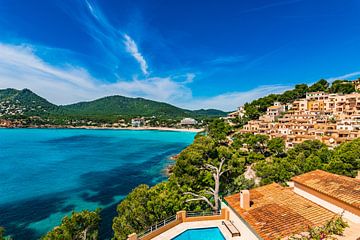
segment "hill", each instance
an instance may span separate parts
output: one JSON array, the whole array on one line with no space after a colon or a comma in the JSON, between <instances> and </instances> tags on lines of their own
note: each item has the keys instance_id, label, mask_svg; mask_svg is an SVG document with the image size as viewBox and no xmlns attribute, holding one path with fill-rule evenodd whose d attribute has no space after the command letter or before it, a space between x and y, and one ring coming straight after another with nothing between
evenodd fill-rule
<instances>
[{"instance_id":1,"label":"hill","mask_svg":"<svg viewBox=\"0 0 360 240\"><path fill-rule=\"evenodd\" d=\"M39 115L43 116L44 115L48 115L58 110L58 106L51 103L45 99L39 96L28 89L19 90L13 89L0 89L0 115L23 115L28 116Z\"/></svg>"},{"instance_id":2,"label":"hill","mask_svg":"<svg viewBox=\"0 0 360 240\"><path fill-rule=\"evenodd\" d=\"M145 116L149 117L153 116L166 117L178 117L193 116L194 114L193 112L188 110L182 109L166 103L149 100L141 98L130 98L122 96L110 96L92 101L86 102L82 102L74 104L63 106L63 109L68 113L72 115L83 115L81 116L98 115L106 116L110 115L131 116Z\"/></svg>"},{"instance_id":3,"label":"hill","mask_svg":"<svg viewBox=\"0 0 360 240\"><path fill-rule=\"evenodd\" d=\"M18 115L29 116L50 116L54 118L62 118L67 117L79 119L84 118L99 119L119 117L129 118L138 116L149 117L155 116L162 118L175 118L192 117L196 118L225 116L227 114L219 110L210 109L208 110L203 109L194 111L180 108L166 103L149 100L142 98L132 98L121 96L110 96L87 102L83 102L67 105L62 105L58 106L37 95L28 89L19 90L13 89L4 89L0 91L0 115L9 115L14 116Z\"/></svg>"}]
</instances>

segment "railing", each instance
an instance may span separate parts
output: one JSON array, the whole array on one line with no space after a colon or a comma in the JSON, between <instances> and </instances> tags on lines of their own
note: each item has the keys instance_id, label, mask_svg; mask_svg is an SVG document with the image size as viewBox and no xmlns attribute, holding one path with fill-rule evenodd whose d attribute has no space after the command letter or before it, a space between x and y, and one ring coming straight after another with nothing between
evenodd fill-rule
<instances>
[{"instance_id":1,"label":"railing","mask_svg":"<svg viewBox=\"0 0 360 240\"><path fill-rule=\"evenodd\" d=\"M177 215L173 215L173 216L159 222L142 232L137 235L139 239L163 227L177 220ZM221 211L189 211L191 212L186 212L186 218L196 217L207 216L217 216L221 215Z\"/></svg>"},{"instance_id":2,"label":"railing","mask_svg":"<svg viewBox=\"0 0 360 240\"><path fill-rule=\"evenodd\" d=\"M176 215L174 215L170 217L161 221L150 227L144 231L138 234L139 239L140 238L151 233L152 232L170 223L176 220Z\"/></svg>"},{"instance_id":3,"label":"railing","mask_svg":"<svg viewBox=\"0 0 360 240\"><path fill-rule=\"evenodd\" d=\"M202 212L196 211L187 211L186 213L186 217L190 217L207 216L214 216L221 215L221 211L209 211L205 212L207 211Z\"/></svg>"}]
</instances>

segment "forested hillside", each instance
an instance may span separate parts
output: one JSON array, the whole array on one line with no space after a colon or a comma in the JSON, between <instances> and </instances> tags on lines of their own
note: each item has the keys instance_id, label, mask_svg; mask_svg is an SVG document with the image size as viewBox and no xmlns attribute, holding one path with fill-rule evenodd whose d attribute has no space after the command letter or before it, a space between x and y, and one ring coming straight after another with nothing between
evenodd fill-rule
<instances>
[{"instance_id":1,"label":"forested hillside","mask_svg":"<svg viewBox=\"0 0 360 240\"><path fill-rule=\"evenodd\" d=\"M166 103L149 100L141 98L132 98L121 96L111 96L87 102L82 102L69 105L62 105L58 106L37 95L28 89L19 90L11 89L0 90L0 114L3 118L26 117L32 116L47 117L54 119L103 119L115 120L119 118L128 118L140 116L145 117L153 117L179 119L185 117L201 118L204 117L217 117L224 116L227 114L219 110L210 109L205 111L204 109L193 111L180 108Z\"/></svg>"}]
</instances>

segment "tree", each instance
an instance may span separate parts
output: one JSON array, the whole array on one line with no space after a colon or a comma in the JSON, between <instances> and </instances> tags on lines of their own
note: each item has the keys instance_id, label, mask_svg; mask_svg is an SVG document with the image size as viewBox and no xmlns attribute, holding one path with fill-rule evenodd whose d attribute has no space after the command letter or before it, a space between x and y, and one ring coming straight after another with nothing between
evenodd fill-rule
<instances>
[{"instance_id":1,"label":"tree","mask_svg":"<svg viewBox=\"0 0 360 240\"><path fill-rule=\"evenodd\" d=\"M320 80L309 87L309 92L326 91L328 90L329 84L325 79L322 79Z\"/></svg>"},{"instance_id":2,"label":"tree","mask_svg":"<svg viewBox=\"0 0 360 240\"><path fill-rule=\"evenodd\" d=\"M5 240L4 236L5 230L3 227L0 227L0 240Z\"/></svg>"},{"instance_id":3,"label":"tree","mask_svg":"<svg viewBox=\"0 0 360 240\"><path fill-rule=\"evenodd\" d=\"M220 178L224 173L228 171L229 170L224 170L222 169L225 161L225 158L223 157L218 167L214 166L210 164L205 164L203 169L210 171L213 177L215 185L214 188L208 187L208 190L205 190L205 193L212 196L214 200L214 205L209 198L203 195L190 192L186 192L185 194L191 195L197 198L188 199L186 200L187 202L194 201L204 201L211 207L213 211L218 211L219 209L219 203L220 197L219 199L220 183Z\"/></svg>"},{"instance_id":4,"label":"tree","mask_svg":"<svg viewBox=\"0 0 360 240\"><path fill-rule=\"evenodd\" d=\"M329 92L332 93L339 93L348 94L352 93L356 91L354 84L350 81L342 80L338 80L334 81L329 89Z\"/></svg>"},{"instance_id":5,"label":"tree","mask_svg":"<svg viewBox=\"0 0 360 240\"><path fill-rule=\"evenodd\" d=\"M275 156L279 156L285 152L285 142L283 138L274 138L270 140L269 140L267 144L267 146L269 150L271 153L277 155Z\"/></svg>"},{"instance_id":6,"label":"tree","mask_svg":"<svg viewBox=\"0 0 360 240\"><path fill-rule=\"evenodd\" d=\"M305 141L302 143L295 145L295 147L287 151L286 155L274 156L266 161L260 161L255 164L256 175L261 178L261 184L267 184L273 182L284 183L289 180L294 176L310 171L317 169L324 169L326 165L330 160L332 156L332 151L328 149L326 145L317 140L313 141Z\"/></svg>"},{"instance_id":7,"label":"tree","mask_svg":"<svg viewBox=\"0 0 360 240\"><path fill-rule=\"evenodd\" d=\"M212 121L211 121L208 126L208 135L215 140L219 142L221 142L225 141L227 136L231 129L229 125L222 119L216 119Z\"/></svg>"},{"instance_id":8,"label":"tree","mask_svg":"<svg viewBox=\"0 0 360 240\"><path fill-rule=\"evenodd\" d=\"M245 141L249 148L253 151L258 153L265 154L267 142L269 138L267 135L258 134L256 135L250 135L250 137Z\"/></svg>"},{"instance_id":9,"label":"tree","mask_svg":"<svg viewBox=\"0 0 360 240\"><path fill-rule=\"evenodd\" d=\"M191 206L185 204L186 198L180 191L180 190L176 183L170 177L169 181L162 182L150 188L149 186L143 184L135 188L117 207L118 215L114 218L112 227L114 232L114 239L122 240L127 238L127 235L135 232L140 233L153 225L157 222L163 220L176 213L177 211L189 209ZM191 208L195 210L195 207Z\"/></svg>"},{"instance_id":10,"label":"tree","mask_svg":"<svg viewBox=\"0 0 360 240\"><path fill-rule=\"evenodd\" d=\"M65 216L62 220L60 225L49 232L41 239L43 240L94 240L98 239L98 231L100 220L101 220L100 215L100 210L93 211L93 212L85 210L78 213L72 212L71 216Z\"/></svg>"},{"instance_id":11,"label":"tree","mask_svg":"<svg viewBox=\"0 0 360 240\"><path fill-rule=\"evenodd\" d=\"M328 171L338 174L354 177L356 176L357 172L360 168L360 138L359 138L349 142L344 143L334 149L334 153L330 161L325 167Z\"/></svg>"}]
</instances>

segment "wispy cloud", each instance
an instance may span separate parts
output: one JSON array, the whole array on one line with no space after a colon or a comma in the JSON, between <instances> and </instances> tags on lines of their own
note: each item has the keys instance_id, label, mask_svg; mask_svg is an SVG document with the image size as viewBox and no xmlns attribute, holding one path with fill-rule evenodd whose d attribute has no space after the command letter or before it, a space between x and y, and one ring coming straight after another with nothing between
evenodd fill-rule
<instances>
[{"instance_id":1,"label":"wispy cloud","mask_svg":"<svg viewBox=\"0 0 360 240\"><path fill-rule=\"evenodd\" d=\"M248 57L241 55L237 55L239 56L221 56L207 62L208 63L215 65L231 64L235 63L244 62L247 58Z\"/></svg>"},{"instance_id":2,"label":"wispy cloud","mask_svg":"<svg viewBox=\"0 0 360 240\"><path fill-rule=\"evenodd\" d=\"M244 70L250 69L262 63L270 58L280 51L284 46L282 46L280 47L275 49L260 56L255 57L255 58L248 62L244 65Z\"/></svg>"},{"instance_id":3,"label":"wispy cloud","mask_svg":"<svg viewBox=\"0 0 360 240\"><path fill-rule=\"evenodd\" d=\"M125 34L124 35L124 43L126 47L126 49L136 60L140 65L141 70L143 73L143 74L147 75L149 74L148 69L148 65L145 59L141 53L139 51L136 43L135 42L129 35Z\"/></svg>"},{"instance_id":4,"label":"wispy cloud","mask_svg":"<svg viewBox=\"0 0 360 240\"><path fill-rule=\"evenodd\" d=\"M354 72L339 76L335 77L328 78L327 81L332 82L336 80L351 80L355 78L360 76L360 71L356 72Z\"/></svg>"},{"instance_id":5,"label":"wispy cloud","mask_svg":"<svg viewBox=\"0 0 360 240\"><path fill-rule=\"evenodd\" d=\"M196 98L189 102L185 103L181 103L180 106L185 107L191 109L208 108L221 109L227 111L235 110L239 106L245 104L245 103L261 97L270 94L274 94L283 92L292 88L292 86L288 85L270 85L266 86L260 86L256 88L247 91L239 92L233 92L221 94L216 96L197 99Z\"/></svg>"},{"instance_id":6,"label":"wispy cloud","mask_svg":"<svg viewBox=\"0 0 360 240\"><path fill-rule=\"evenodd\" d=\"M266 9L275 7L280 6L296 3L304 0L286 0L284 1L273 2L271 3L262 5L262 6L246 9L242 11L239 12L241 13L247 13L260 11Z\"/></svg>"},{"instance_id":7,"label":"wispy cloud","mask_svg":"<svg viewBox=\"0 0 360 240\"><path fill-rule=\"evenodd\" d=\"M129 54L139 63L141 72L145 75L149 75L148 64L143 55L139 50L138 44L132 39L128 33L125 33L121 27L114 26L94 0L86 0L82 1L73 1L73 3L70 7L64 4L60 5L68 15L75 19L78 23L82 25L85 31L94 41L97 47L95 51L99 51L102 56L103 54L102 61L111 67L115 75L119 74L127 77L136 74L139 69L128 68L133 65L129 61Z\"/></svg>"},{"instance_id":8,"label":"wispy cloud","mask_svg":"<svg viewBox=\"0 0 360 240\"><path fill-rule=\"evenodd\" d=\"M135 79L127 81L118 81L114 83L108 83L102 80L94 78L86 69L69 64L64 67L55 66L45 61L35 54L34 46L26 45L9 45L0 43L0 88L6 88L10 87L19 89L24 88L28 88L45 97L51 101L58 104L66 104L81 101L90 100L104 96L117 94L134 97L144 97L161 101L170 101L175 102L182 98L191 98L191 90L186 87L184 83L176 81L169 77L159 77L140 79ZM183 81L188 79L184 76Z\"/></svg>"},{"instance_id":9,"label":"wispy cloud","mask_svg":"<svg viewBox=\"0 0 360 240\"><path fill-rule=\"evenodd\" d=\"M166 77L155 77L138 79L134 79L127 81L119 80L114 83L108 83L94 77L85 69L75 65L68 64L61 67L50 64L36 54L34 50L36 46L26 45L13 45L0 43L0 88L8 88L10 87L19 89L28 88L46 98L52 102L59 104L67 104L82 101L92 100L101 97L117 94L132 97L143 97L154 100L168 102L180 106L192 109L207 108L217 108L229 111L246 102L270 93L275 93L283 91L289 88L289 86L263 86L249 91L226 93L217 96L200 98L193 97L191 89L186 85L195 79L195 73L190 73Z\"/></svg>"}]
</instances>

